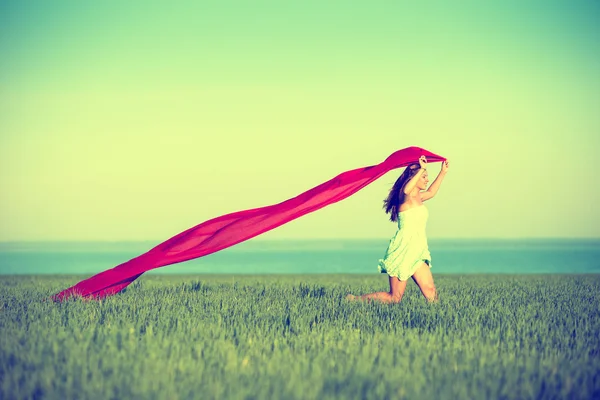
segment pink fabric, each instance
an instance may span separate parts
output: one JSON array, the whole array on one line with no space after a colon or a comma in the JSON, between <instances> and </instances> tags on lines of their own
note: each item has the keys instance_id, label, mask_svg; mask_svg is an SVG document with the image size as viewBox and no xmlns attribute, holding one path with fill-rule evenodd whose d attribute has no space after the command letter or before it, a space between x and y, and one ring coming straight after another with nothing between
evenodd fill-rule
<instances>
[{"instance_id":1,"label":"pink fabric","mask_svg":"<svg viewBox=\"0 0 600 400\"><path fill-rule=\"evenodd\" d=\"M421 155L426 155L428 162L438 162L446 159L419 147L409 147L395 152L379 164L347 171L295 197L274 205L231 213L204 222L178 234L141 255L110 269L97 274L53 296L54 300L60 301L75 296L101 298L118 293L145 272L160 267L204 256L218 251L254 237L304 215L341 200L353 194L391 170L416 163Z\"/></svg>"}]
</instances>

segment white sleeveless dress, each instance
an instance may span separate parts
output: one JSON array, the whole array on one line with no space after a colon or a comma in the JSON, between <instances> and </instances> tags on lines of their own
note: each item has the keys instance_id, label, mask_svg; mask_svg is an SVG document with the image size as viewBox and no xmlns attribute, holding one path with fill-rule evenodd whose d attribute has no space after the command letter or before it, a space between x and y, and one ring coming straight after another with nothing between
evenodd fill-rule
<instances>
[{"instance_id":1,"label":"white sleeveless dress","mask_svg":"<svg viewBox=\"0 0 600 400\"><path fill-rule=\"evenodd\" d=\"M423 204L409 209L398 214L398 230L391 239L384 258L379 260L378 270L382 273L386 273L391 276L397 277L402 281L408 280L425 261L431 269L431 256L428 247L426 235L426 225L428 217L428 213L427 209Z\"/></svg>"}]
</instances>

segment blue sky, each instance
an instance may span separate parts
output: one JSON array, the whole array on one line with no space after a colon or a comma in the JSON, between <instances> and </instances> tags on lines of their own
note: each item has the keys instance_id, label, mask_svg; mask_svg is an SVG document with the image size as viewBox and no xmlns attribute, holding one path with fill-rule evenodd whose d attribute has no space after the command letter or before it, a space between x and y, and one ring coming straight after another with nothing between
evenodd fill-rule
<instances>
[{"instance_id":1,"label":"blue sky","mask_svg":"<svg viewBox=\"0 0 600 400\"><path fill-rule=\"evenodd\" d=\"M399 148L416 145L450 158L452 167L438 196L430 202L429 237L600 237L600 212L594 205L600 203L595 154L600 147L600 4L596 1L546 2L537 1L463 2L459 5L405 2L195 2L174 4L163 2L0 2L0 131L0 240L161 240L208 219L225 213L278 203L347 170L377 163ZM382 202L400 170L387 175L350 198L263 235L264 239L339 237L368 238L390 236L396 228L381 211ZM431 177L439 171L439 163L429 166Z\"/></svg>"}]
</instances>

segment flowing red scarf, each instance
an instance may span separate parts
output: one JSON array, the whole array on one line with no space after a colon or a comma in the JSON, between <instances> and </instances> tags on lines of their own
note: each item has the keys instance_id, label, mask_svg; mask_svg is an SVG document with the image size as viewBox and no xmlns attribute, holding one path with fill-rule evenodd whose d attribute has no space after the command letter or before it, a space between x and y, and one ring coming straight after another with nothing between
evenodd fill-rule
<instances>
[{"instance_id":1,"label":"flowing red scarf","mask_svg":"<svg viewBox=\"0 0 600 400\"><path fill-rule=\"evenodd\" d=\"M350 196L391 170L416 163L421 155L426 155L428 162L438 162L446 159L419 147L409 147L395 152L379 164L347 171L295 197L274 205L231 213L204 222L176 235L145 253L119 265L90 277L51 297L58 302L74 295L99 299L117 293L130 284L145 272L156 268L189 260L210 254L244 241L312 212Z\"/></svg>"}]
</instances>

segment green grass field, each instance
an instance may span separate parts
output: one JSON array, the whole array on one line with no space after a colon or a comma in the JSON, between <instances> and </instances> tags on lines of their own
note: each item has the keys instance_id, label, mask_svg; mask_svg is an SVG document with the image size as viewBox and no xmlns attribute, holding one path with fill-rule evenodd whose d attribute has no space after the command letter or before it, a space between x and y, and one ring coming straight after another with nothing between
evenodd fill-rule
<instances>
[{"instance_id":1,"label":"green grass field","mask_svg":"<svg viewBox=\"0 0 600 400\"><path fill-rule=\"evenodd\" d=\"M56 276L0 276L0 398L5 399L49 398L64 399L226 399L376 399L389 398L448 399L543 398L586 399L600 398L600 301L600 275L435 276L441 299L438 304L427 304L411 281L401 304L346 303L345 294L387 289L387 278L382 275L259 276L153 275L142 277L121 294L101 301L70 301L63 303L44 301L48 296L76 282L82 277Z\"/></svg>"}]
</instances>

